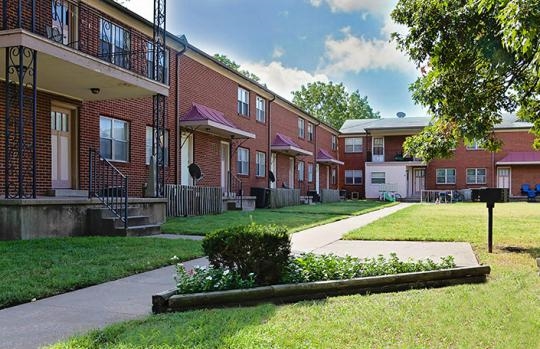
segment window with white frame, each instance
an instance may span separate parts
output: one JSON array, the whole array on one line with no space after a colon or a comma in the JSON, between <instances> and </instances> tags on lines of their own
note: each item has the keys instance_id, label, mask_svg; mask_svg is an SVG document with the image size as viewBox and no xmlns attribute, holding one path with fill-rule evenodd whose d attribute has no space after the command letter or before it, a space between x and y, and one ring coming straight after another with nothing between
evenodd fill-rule
<instances>
[{"instance_id":1,"label":"window with white frame","mask_svg":"<svg viewBox=\"0 0 540 349\"><path fill-rule=\"evenodd\" d=\"M266 153L257 151L256 154L256 176L259 177L264 177L266 174Z\"/></svg>"},{"instance_id":2,"label":"window with white frame","mask_svg":"<svg viewBox=\"0 0 540 349\"><path fill-rule=\"evenodd\" d=\"M299 182L303 182L304 180L305 169L304 166L305 166L303 161L299 161L298 164L298 180Z\"/></svg>"},{"instance_id":3,"label":"window with white frame","mask_svg":"<svg viewBox=\"0 0 540 349\"><path fill-rule=\"evenodd\" d=\"M474 139L471 143L467 144L466 145L466 149L469 150L483 150L484 148L481 141Z\"/></svg>"},{"instance_id":4,"label":"window with white frame","mask_svg":"<svg viewBox=\"0 0 540 349\"><path fill-rule=\"evenodd\" d=\"M108 117L100 116L100 154L108 160L128 162L129 135L129 126L128 122Z\"/></svg>"},{"instance_id":5,"label":"window with white frame","mask_svg":"<svg viewBox=\"0 0 540 349\"><path fill-rule=\"evenodd\" d=\"M256 98L256 120L264 123L266 119L266 100L258 96Z\"/></svg>"},{"instance_id":6,"label":"window with white frame","mask_svg":"<svg viewBox=\"0 0 540 349\"><path fill-rule=\"evenodd\" d=\"M159 145L162 149L158 155L163 154L164 158L164 163L163 161L164 166L169 166L169 131L165 129L164 134L164 139L159 139ZM152 126L146 126L146 164L149 165L150 163L150 159L152 155L152 147L153 137L152 133L154 129ZM157 137L157 134L154 135Z\"/></svg>"},{"instance_id":7,"label":"window with white frame","mask_svg":"<svg viewBox=\"0 0 540 349\"><path fill-rule=\"evenodd\" d=\"M298 137L303 138L304 138L305 134L304 123L304 119L300 118L298 118Z\"/></svg>"},{"instance_id":8,"label":"window with white frame","mask_svg":"<svg viewBox=\"0 0 540 349\"><path fill-rule=\"evenodd\" d=\"M114 64L124 68L129 69L130 57L130 33L126 29L102 18L100 20L100 30L99 53L100 58L104 59Z\"/></svg>"},{"instance_id":9,"label":"window with white frame","mask_svg":"<svg viewBox=\"0 0 540 349\"><path fill-rule=\"evenodd\" d=\"M249 116L249 92L246 90L240 87L238 87L238 106L237 110L238 114L246 116Z\"/></svg>"},{"instance_id":10,"label":"window with white frame","mask_svg":"<svg viewBox=\"0 0 540 349\"><path fill-rule=\"evenodd\" d=\"M314 130L313 132L314 127L313 124L309 123L308 122L307 129L307 140L311 142L312 140L313 142Z\"/></svg>"},{"instance_id":11,"label":"window with white frame","mask_svg":"<svg viewBox=\"0 0 540 349\"><path fill-rule=\"evenodd\" d=\"M238 158L237 159L237 173L241 175L249 175L249 149L245 148L239 147L237 151Z\"/></svg>"},{"instance_id":12,"label":"window with white frame","mask_svg":"<svg viewBox=\"0 0 540 349\"><path fill-rule=\"evenodd\" d=\"M312 163L308 163L308 182L313 182L313 173L314 167Z\"/></svg>"},{"instance_id":13,"label":"window with white frame","mask_svg":"<svg viewBox=\"0 0 540 349\"><path fill-rule=\"evenodd\" d=\"M345 138L345 152L348 153L358 153L363 151L363 139L359 137L354 137L356 138Z\"/></svg>"},{"instance_id":14,"label":"window with white frame","mask_svg":"<svg viewBox=\"0 0 540 349\"><path fill-rule=\"evenodd\" d=\"M436 169L436 184L455 184L456 182L456 172L455 168L438 168L440 169Z\"/></svg>"},{"instance_id":15,"label":"window with white frame","mask_svg":"<svg viewBox=\"0 0 540 349\"><path fill-rule=\"evenodd\" d=\"M158 60L159 63L156 72L155 80L163 83L168 84L169 80L169 50L165 49L163 52L163 56L159 57ZM156 68L154 64L154 43L149 41L147 43L147 69L146 76L151 79L154 79L154 71Z\"/></svg>"},{"instance_id":16,"label":"window with white frame","mask_svg":"<svg viewBox=\"0 0 540 349\"><path fill-rule=\"evenodd\" d=\"M467 184L485 184L486 182L486 169L484 168L470 168L466 169L466 178Z\"/></svg>"},{"instance_id":17,"label":"window with white frame","mask_svg":"<svg viewBox=\"0 0 540 349\"><path fill-rule=\"evenodd\" d=\"M377 137L373 138L373 155L378 156L383 156L384 154L384 138L380 137Z\"/></svg>"},{"instance_id":18,"label":"window with white frame","mask_svg":"<svg viewBox=\"0 0 540 349\"><path fill-rule=\"evenodd\" d=\"M374 184L384 184L386 183L385 176L385 172L372 172L371 175L371 183Z\"/></svg>"},{"instance_id":19,"label":"window with white frame","mask_svg":"<svg viewBox=\"0 0 540 349\"><path fill-rule=\"evenodd\" d=\"M338 150L337 149L337 137L334 135L332 135L331 142L331 149L334 151Z\"/></svg>"},{"instance_id":20,"label":"window with white frame","mask_svg":"<svg viewBox=\"0 0 540 349\"><path fill-rule=\"evenodd\" d=\"M357 185L362 184L362 180L363 174L362 170L345 170L345 184L353 185Z\"/></svg>"},{"instance_id":21,"label":"window with white frame","mask_svg":"<svg viewBox=\"0 0 540 349\"><path fill-rule=\"evenodd\" d=\"M331 183L332 185L336 185L337 183L337 170L334 168L332 168L331 171Z\"/></svg>"}]
</instances>

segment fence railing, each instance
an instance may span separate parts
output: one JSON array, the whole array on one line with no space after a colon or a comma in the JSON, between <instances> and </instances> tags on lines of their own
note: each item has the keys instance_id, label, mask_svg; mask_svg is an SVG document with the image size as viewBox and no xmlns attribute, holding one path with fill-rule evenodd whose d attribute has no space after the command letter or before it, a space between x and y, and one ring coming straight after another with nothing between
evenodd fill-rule
<instances>
[{"instance_id":1,"label":"fence railing","mask_svg":"<svg viewBox=\"0 0 540 349\"><path fill-rule=\"evenodd\" d=\"M171 217L188 216L197 216L222 213L223 209L223 203L222 201L223 191L221 187L201 187L167 184L165 187L165 198L167 198L167 216Z\"/></svg>"},{"instance_id":2,"label":"fence railing","mask_svg":"<svg viewBox=\"0 0 540 349\"><path fill-rule=\"evenodd\" d=\"M339 190L325 189L321 189L321 202L324 203L336 202L340 201L340 194Z\"/></svg>"},{"instance_id":3,"label":"fence railing","mask_svg":"<svg viewBox=\"0 0 540 349\"><path fill-rule=\"evenodd\" d=\"M299 205L300 203L300 189L293 189L278 188L270 190L270 208L279 208L288 206Z\"/></svg>"},{"instance_id":4,"label":"fence railing","mask_svg":"<svg viewBox=\"0 0 540 349\"><path fill-rule=\"evenodd\" d=\"M240 200L240 209L243 209L243 200L244 190L242 181L237 177L229 172L230 184L230 193L228 194L232 194L232 195Z\"/></svg>"},{"instance_id":5,"label":"fence railing","mask_svg":"<svg viewBox=\"0 0 540 349\"><path fill-rule=\"evenodd\" d=\"M421 190L421 202L434 203L452 203L458 201L463 201L463 195L457 191L453 190Z\"/></svg>"},{"instance_id":6,"label":"fence railing","mask_svg":"<svg viewBox=\"0 0 540 349\"><path fill-rule=\"evenodd\" d=\"M124 223L124 229L127 229L128 218L128 177L123 174L96 150L90 147L89 152L89 187L88 192L89 198L96 197L116 216Z\"/></svg>"}]
</instances>

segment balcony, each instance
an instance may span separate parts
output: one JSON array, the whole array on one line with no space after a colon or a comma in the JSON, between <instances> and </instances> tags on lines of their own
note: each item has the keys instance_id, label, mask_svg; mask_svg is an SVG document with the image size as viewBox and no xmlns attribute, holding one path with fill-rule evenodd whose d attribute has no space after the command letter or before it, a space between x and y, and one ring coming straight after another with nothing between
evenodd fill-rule
<instances>
[{"instance_id":1,"label":"balcony","mask_svg":"<svg viewBox=\"0 0 540 349\"><path fill-rule=\"evenodd\" d=\"M36 51L39 72L37 82L39 89L82 100L96 100L145 97L157 94L168 96L167 78L168 73L167 66L168 61L166 53L158 58L154 57L154 46L151 38L108 17L85 3L68 0L24 0L12 1L4 0L2 10L3 25L0 34L0 47L24 46ZM19 59L19 57L7 57L7 50L0 50L0 56L4 59ZM5 76L5 65L0 66L0 76Z\"/></svg>"}]
</instances>

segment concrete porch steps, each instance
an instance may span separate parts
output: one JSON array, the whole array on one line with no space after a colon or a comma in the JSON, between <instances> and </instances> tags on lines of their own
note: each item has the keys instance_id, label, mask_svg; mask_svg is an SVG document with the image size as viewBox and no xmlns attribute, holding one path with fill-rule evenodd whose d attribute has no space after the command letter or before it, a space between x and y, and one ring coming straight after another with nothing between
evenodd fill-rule
<instances>
[{"instance_id":1,"label":"concrete porch steps","mask_svg":"<svg viewBox=\"0 0 540 349\"><path fill-rule=\"evenodd\" d=\"M50 189L47 194L48 196L57 197L73 197L88 198L88 190L84 190L64 189Z\"/></svg>"},{"instance_id":2,"label":"concrete porch steps","mask_svg":"<svg viewBox=\"0 0 540 349\"><path fill-rule=\"evenodd\" d=\"M150 217L141 214L141 208L137 207L128 207L127 229L124 228L124 222L107 208L100 208L88 210L88 219L92 222L92 226L96 228L96 234L102 235L119 236L143 236L160 234L160 225L150 223Z\"/></svg>"}]
</instances>

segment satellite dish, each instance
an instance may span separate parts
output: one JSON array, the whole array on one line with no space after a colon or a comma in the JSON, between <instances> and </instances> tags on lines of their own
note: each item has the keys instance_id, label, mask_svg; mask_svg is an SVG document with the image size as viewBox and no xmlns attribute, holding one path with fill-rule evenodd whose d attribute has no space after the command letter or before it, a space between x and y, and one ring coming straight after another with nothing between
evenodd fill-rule
<instances>
[{"instance_id":1,"label":"satellite dish","mask_svg":"<svg viewBox=\"0 0 540 349\"><path fill-rule=\"evenodd\" d=\"M273 182L271 183L275 182L275 177L272 171L268 171L268 175L270 180L270 182Z\"/></svg>"},{"instance_id":2,"label":"satellite dish","mask_svg":"<svg viewBox=\"0 0 540 349\"><path fill-rule=\"evenodd\" d=\"M200 167L197 164L193 163L188 166L188 168L189 172L192 178L196 181L202 178L202 174Z\"/></svg>"},{"instance_id":3,"label":"satellite dish","mask_svg":"<svg viewBox=\"0 0 540 349\"><path fill-rule=\"evenodd\" d=\"M403 112L399 112L396 114L398 118L403 118L407 115Z\"/></svg>"}]
</instances>

